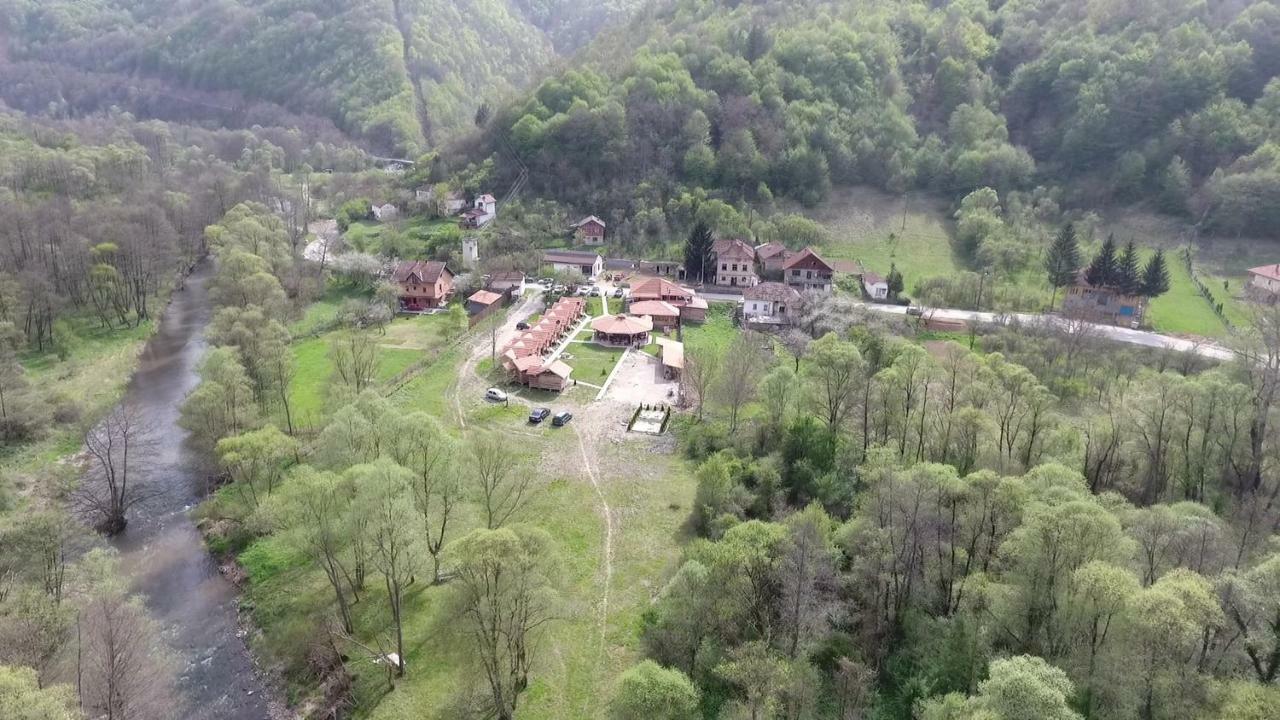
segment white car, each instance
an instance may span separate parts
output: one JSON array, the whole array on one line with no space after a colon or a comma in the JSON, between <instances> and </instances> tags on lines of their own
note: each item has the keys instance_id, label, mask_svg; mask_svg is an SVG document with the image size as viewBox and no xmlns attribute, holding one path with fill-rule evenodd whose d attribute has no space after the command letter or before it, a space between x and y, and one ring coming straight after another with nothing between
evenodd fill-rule
<instances>
[{"instance_id":1,"label":"white car","mask_svg":"<svg viewBox=\"0 0 1280 720\"><path fill-rule=\"evenodd\" d=\"M485 396L487 400L502 402L508 401L508 394L504 391L497 388L489 388L486 392Z\"/></svg>"}]
</instances>

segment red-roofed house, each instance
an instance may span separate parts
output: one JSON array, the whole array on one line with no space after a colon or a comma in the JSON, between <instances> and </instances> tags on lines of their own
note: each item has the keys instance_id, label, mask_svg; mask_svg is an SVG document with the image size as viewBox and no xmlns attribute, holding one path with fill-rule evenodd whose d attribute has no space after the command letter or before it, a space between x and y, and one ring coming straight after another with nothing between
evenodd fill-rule
<instances>
[{"instance_id":1,"label":"red-roofed house","mask_svg":"<svg viewBox=\"0 0 1280 720\"><path fill-rule=\"evenodd\" d=\"M663 278L651 278L634 285L628 298L632 305L648 301L659 301L667 303L679 309L682 321L699 322L705 320L707 305L706 301L696 296L694 292Z\"/></svg>"},{"instance_id":2,"label":"red-roofed house","mask_svg":"<svg viewBox=\"0 0 1280 720\"><path fill-rule=\"evenodd\" d=\"M1273 264L1248 269L1249 281L1246 287L1246 292L1251 299L1268 304L1275 304L1280 297L1280 264Z\"/></svg>"},{"instance_id":3,"label":"red-roofed house","mask_svg":"<svg viewBox=\"0 0 1280 720\"><path fill-rule=\"evenodd\" d=\"M461 214L460 223L462 227L472 229L483 227L496 217L496 199L491 194L484 194L475 198L472 208Z\"/></svg>"},{"instance_id":4,"label":"red-roofed house","mask_svg":"<svg viewBox=\"0 0 1280 720\"><path fill-rule=\"evenodd\" d=\"M713 251L715 259L715 273L714 284L723 287L749 287L759 283L759 278L756 272L756 257L754 248L740 239L722 239L714 242Z\"/></svg>"},{"instance_id":5,"label":"red-roofed house","mask_svg":"<svg viewBox=\"0 0 1280 720\"><path fill-rule=\"evenodd\" d=\"M571 226L576 240L581 243L588 245L602 245L605 241L606 225L604 221L594 215L590 215Z\"/></svg>"},{"instance_id":6,"label":"red-roofed house","mask_svg":"<svg viewBox=\"0 0 1280 720\"><path fill-rule=\"evenodd\" d=\"M676 326L680 317L680 309L670 303L660 300L646 300L637 302L633 301L627 311L633 315L650 317L654 326L665 330Z\"/></svg>"},{"instance_id":7,"label":"red-roofed house","mask_svg":"<svg viewBox=\"0 0 1280 720\"><path fill-rule=\"evenodd\" d=\"M393 273L393 282L399 286L400 291L398 296L401 310L408 312L420 312L425 310L443 307L453 294L454 282L454 273L447 268L444 262L436 261L411 261L399 263Z\"/></svg>"},{"instance_id":8,"label":"red-roofed house","mask_svg":"<svg viewBox=\"0 0 1280 720\"><path fill-rule=\"evenodd\" d=\"M833 289L834 269L811 248L806 248L788 259L784 264L784 276L786 284L801 292L808 291L828 292Z\"/></svg>"},{"instance_id":9,"label":"red-roofed house","mask_svg":"<svg viewBox=\"0 0 1280 720\"><path fill-rule=\"evenodd\" d=\"M888 299L888 285L886 279L873 272L864 272L862 276L863 287L869 298L876 300Z\"/></svg>"}]
</instances>

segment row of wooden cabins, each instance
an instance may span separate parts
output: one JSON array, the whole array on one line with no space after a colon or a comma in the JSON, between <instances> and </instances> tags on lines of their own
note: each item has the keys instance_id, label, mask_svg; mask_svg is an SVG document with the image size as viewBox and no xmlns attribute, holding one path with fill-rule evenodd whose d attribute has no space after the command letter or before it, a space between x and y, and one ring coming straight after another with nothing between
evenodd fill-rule
<instances>
[{"instance_id":1,"label":"row of wooden cabins","mask_svg":"<svg viewBox=\"0 0 1280 720\"><path fill-rule=\"evenodd\" d=\"M560 391L569 386L572 367L559 360L548 361L546 356L571 332L575 329L586 311L586 298L565 297L558 300L532 327L519 333L503 350L501 356L503 366L513 381L531 388Z\"/></svg>"}]
</instances>

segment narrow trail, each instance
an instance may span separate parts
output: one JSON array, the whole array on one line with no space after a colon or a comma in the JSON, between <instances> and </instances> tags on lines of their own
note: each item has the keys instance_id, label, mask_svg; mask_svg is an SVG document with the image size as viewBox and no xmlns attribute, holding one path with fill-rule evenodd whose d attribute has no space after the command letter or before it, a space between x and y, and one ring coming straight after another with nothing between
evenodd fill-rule
<instances>
[{"instance_id":1,"label":"narrow trail","mask_svg":"<svg viewBox=\"0 0 1280 720\"><path fill-rule=\"evenodd\" d=\"M603 585L600 601L600 640L603 653L608 616L613 563L614 517L599 480L597 465L592 454L588 452L584 435L579 426L575 425L574 430L578 442L584 469L598 498L602 515L604 519L605 531L603 557L604 572Z\"/></svg>"}]
</instances>

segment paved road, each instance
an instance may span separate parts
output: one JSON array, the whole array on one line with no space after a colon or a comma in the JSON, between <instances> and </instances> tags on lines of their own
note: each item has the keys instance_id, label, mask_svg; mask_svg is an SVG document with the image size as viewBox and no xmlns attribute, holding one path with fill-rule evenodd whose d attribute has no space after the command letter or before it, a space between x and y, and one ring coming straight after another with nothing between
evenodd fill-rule
<instances>
[{"instance_id":1,"label":"paved road","mask_svg":"<svg viewBox=\"0 0 1280 720\"><path fill-rule=\"evenodd\" d=\"M1199 342L1152 332L1100 324L1087 323L1088 332L1113 341L1154 348L1162 348L1183 352L1190 352L1217 360L1230 360L1235 354L1228 348L1206 341ZM1023 313L1003 314L954 309L930 308L924 312L934 318L941 319L1007 324L1016 321L1025 325L1047 325L1071 332L1076 330L1081 324L1071 322L1059 316ZM902 306L865 303L861 306L871 311L905 316L907 308Z\"/></svg>"}]
</instances>

